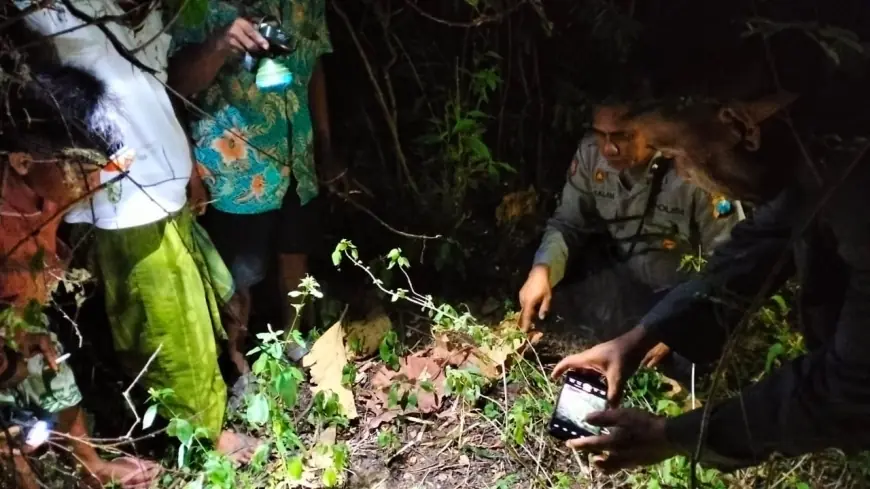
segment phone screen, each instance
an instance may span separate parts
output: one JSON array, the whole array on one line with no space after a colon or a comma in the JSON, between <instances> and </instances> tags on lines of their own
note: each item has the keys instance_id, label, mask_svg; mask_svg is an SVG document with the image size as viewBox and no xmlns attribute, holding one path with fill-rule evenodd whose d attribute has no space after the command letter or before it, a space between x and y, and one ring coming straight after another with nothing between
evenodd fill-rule
<instances>
[{"instance_id":1,"label":"phone screen","mask_svg":"<svg viewBox=\"0 0 870 489\"><path fill-rule=\"evenodd\" d=\"M561 438L575 438L580 436L597 435L601 433L601 428L590 424L585 421L586 416L593 412L605 410L607 406L606 397L606 391L603 384L588 376L574 375L566 375L566 379L557 404L550 428L552 434Z\"/></svg>"}]
</instances>

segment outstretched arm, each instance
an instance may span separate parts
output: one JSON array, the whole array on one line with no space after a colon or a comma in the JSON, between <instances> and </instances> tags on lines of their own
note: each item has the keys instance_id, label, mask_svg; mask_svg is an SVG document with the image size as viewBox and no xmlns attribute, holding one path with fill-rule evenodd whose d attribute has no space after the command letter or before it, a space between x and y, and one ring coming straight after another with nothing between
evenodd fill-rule
<instances>
[{"instance_id":1,"label":"outstretched arm","mask_svg":"<svg viewBox=\"0 0 870 489\"><path fill-rule=\"evenodd\" d=\"M793 272L794 268L790 253L789 242L795 225L797 196L788 189L773 201L760 207L753 217L741 222L732 229L730 239L715 249L702 276L677 286L644 317L641 324L648 334L696 363L705 363L716 359L729 335L731 328L744 314L749 301L760 292L768 294L778 289Z\"/></svg>"},{"instance_id":2,"label":"outstretched arm","mask_svg":"<svg viewBox=\"0 0 870 489\"><path fill-rule=\"evenodd\" d=\"M833 232L831 243L836 243L838 259L826 264L824 272L831 272L837 279L821 276L826 290L833 290L833 300L838 300L840 291L838 280L847 280L842 306L835 324L819 324L827 331L836 328L832 339L825 341L822 347L785 365L760 382L742 391L740 397L731 399L713 407L702 459L725 468L738 468L761 462L773 453L795 456L831 447L848 451L866 449L870 441L870 434L865 428L870 420L870 384L867 380L870 373L870 235L870 218L854 210L870 200L866 195L866 186L853 185L854 191L838 189L840 205L835 204L824 219ZM700 431L703 412L697 410L667 422L667 432L670 441L686 450L693 449ZM846 266L846 273L839 273L841 264Z\"/></svg>"}]
</instances>

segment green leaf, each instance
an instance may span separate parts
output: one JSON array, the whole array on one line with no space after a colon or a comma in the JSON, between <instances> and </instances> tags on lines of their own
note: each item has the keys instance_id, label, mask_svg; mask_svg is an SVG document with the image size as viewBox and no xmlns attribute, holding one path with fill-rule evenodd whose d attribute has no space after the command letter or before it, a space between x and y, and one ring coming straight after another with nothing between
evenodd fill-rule
<instances>
[{"instance_id":1,"label":"green leaf","mask_svg":"<svg viewBox=\"0 0 870 489\"><path fill-rule=\"evenodd\" d=\"M342 256L340 252L337 250L332 253L332 260L333 264L337 267L340 264Z\"/></svg>"},{"instance_id":2,"label":"green leaf","mask_svg":"<svg viewBox=\"0 0 870 489\"><path fill-rule=\"evenodd\" d=\"M151 427L155 419L158 409L158 405L150 405L143 416L142 423L142 428L146 430Z\"/></svg>"},{"instance_id":3,"label":"green leaf","mask_svg":"<svg viewBox=\"0 0 870 489\"><path fill-rule=\"evenodd\" d=\"M769 348L765 364L765 371L769 371L772 367L773 363L778 357L784 353L784 345L781 343L776 343Z\"/></svg>"},{"instance_id":4,"label":"green leaf","mask_svg":"<svg viewBox=\"0 0 870 489\"><path fill-rule=\"evenodd\" d=\"M474 120L470 119L458 119L453 129L453 133L457 133L468 132L476 128L477 124Z\"/></svg>"},{"instance_id":5,"label":"green leaf","mask_svg":"<svg viewBox=\"0 0 870 489\"><path fill-rule=\"evenodd\" d=\"M267 443L263 443L257 447L254 454L251 459L251 464L255 467L262 467L268 460L271 450L271 446Z\"/></svg>"},{"instance_id":6,"label":"green leaf","mask_svg":"<svg viewBox=\"0 0 870 489\"><path fill-rule=\"evenodd\" d=\"M292 409L296 404L298 397L298 387L299 381L292 371L286 370L278 375L275 379L275 389L279 394L286 405L287 408Z\"/></svg>"},{"instance_id":7,"label":"green leaf","mask_svg":"<svg viewBox=\"0 0 870 489\"><path fill-rule=\"evenodd\" d=\"M185 444L183 444L179 446L177 458L177 464L179 468L180 468L184 467L185 457L187 448Z\"/></svg>"},{"instance_id":8,"label":"green leaf","mask_svg":"<svg viewBox=\"0 0 870 489\"><path fill-rule=\"evenodd\" d=\"M323 484L327 487L334 487L337 483L337 473L333 467L327 467L324 471L322 478Z\"/></svg>"},{"instance_id":9,"label":"green leaf","mask_svg":"<svg viewBox=\"0 0 870 489\"><path fill-rule=\"evenodd\" d=\"M780 295L773 295L772 299L778 306L780 310L781 314L785 314L788 312L789 308L784 298Z\"/></svg>"},{"instance_id":10,"label":"green leaf","mask_svg":"<svg viewBox=\"0 0 870 489\"><path fill-rule=\"evenodd\" d=\"M290 460L287 469L288 473L293 480L301 480L304 469L301 456L297 456Z\"/></svg>"},{"instance_id":11,"label":"green leaf","mask_svg":"<svg viewBox=\"0 0 870 489\"><path fill-rule=\"evenodd\" d=\"M184 445L190 445L193 439L194 429L190 422L181 418L175 418L171 420L167 429L168 434L175 437Z\"/></svg>"},{"instance_id":12,"label":"green leaf","mask_svg":"<svg viewBox=\"0 0 870 489\"><path fill-rule=\"evenodd\" d=\"M341 472L346 465L348 456L348 450L346 445L342 443L334 446L332 451L333 459L333 466L337 472Z\"/></svg>"},{"instance_id":13,"label":"green leaf","mask_svg":"<svg viewBox=\"0 0 870 489\"><path fill-rule=\"evenodd\" d=\"M418 398L415 392L410 392L407 397L406 409L411 408L409 409L414 409L417 407L418 403Z\"/></svg>"},{"instance_id":14,"label":"green leaf","mask_svg":"<svg viewBox=\"0 0 870 489\"><path fill-rule=\"evenodd\" d=\"M265 424L269 418L269 403L267 398L262 394L256 394L249 399L247 407L246 416L247 421L252 424L257 426Z\"/></svg>"},{"instance_id":15,"label":"green leaf","mask_svg":"<svg viewBox=\"0 0 870 489\"><path fill-rule=\"evenodd\" d=\"M257 359L252 366L252 370L255 375L260 375L267 371L269 359L267 355L260 355Z\"/></svg>"},{"instance_id":16,"label":"green leaf","mask_svg":"<svg viewBox=\"0 0 870 489\"><path fill-rule=\"evenodd\" d=\"M481 160L486 161L491 160L491 154L489 149L483 141L476 137L474 138L469 138L467 141L469 147L472 152L477 160Z\"/></svg>"},{"instance_id":17,"label":"green leaf","mask_svg":"<svg viewBox=\"0 0 870 489\"><path fill-rule=\"evenodd\" d=\"M398 406L399 402L399 396L398 385L394 384L392 388L389 390L388 397L388 408L392 409Z\"/></svg>"}]
</instances>

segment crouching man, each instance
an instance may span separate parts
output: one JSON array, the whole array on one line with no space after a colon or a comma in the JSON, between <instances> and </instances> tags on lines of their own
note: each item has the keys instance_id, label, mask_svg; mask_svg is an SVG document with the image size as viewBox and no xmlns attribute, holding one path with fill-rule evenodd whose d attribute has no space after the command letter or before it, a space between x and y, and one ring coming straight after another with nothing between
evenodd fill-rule
<instances>
[{"instance_id":1,"label":"crouching man","mask_svg":"<svg viewBox=\"0 0 870 489\"><path fill-rule=\"evenodd\" d=\"M731 229L738 221L737 203L708 193L680 178L668 159L636 143L624 117L630 109L624 103L598 106L594 113L593 133L583 138L574 157L558 208L548 223L529 275L519 294L522 329L529 329L534 318L547 321L552 330L560 321L573 338L584 342L609 340L628 330L670 289L691 275L680 263L688 254L702 257L728 238ZM648 367L666 358L671 359L666 346L661 345L644 361Z\"/></svg>"},{"instance_id":2,"label":"crouching man","mask_svg":"<svg viewBox=\"0 0 870 489\"><path fill-rule=\"evenodd\" d=\"M38 164L28 155L12 153L0 160L0 242L0 454L0 473L9 474L16 482L10 486L31 489L40 488L25 456L45 447L44 440L24 440L19 426L9 421L29 421L28 412L42 420L52 420L51 431L62 434L59 441L67 445L76 465L80 465L84 483L93 488L116 483L122 488L147 487L160 475L160 467L152 462L132 457L121 457L110 461L103 459L89 442L85 415L80 405L82 398L70 367L58 357L64 352L56 339L46 334L40 309L48 303L52 291L63 274L67 248L55 237L61 217L57 211L76 197L65 184L69 174L63 171L60 164L41 157ZM11 459L14 469L4 467Z\"/></svg>"}]
</instances>

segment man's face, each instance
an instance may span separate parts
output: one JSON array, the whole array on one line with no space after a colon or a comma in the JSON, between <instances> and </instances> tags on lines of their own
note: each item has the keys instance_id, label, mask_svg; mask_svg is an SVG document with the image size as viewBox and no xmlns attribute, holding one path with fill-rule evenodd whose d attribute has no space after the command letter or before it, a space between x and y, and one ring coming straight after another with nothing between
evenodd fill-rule
<instances>
[{"instance_id":1,"label":"man's face","mask_svg":"<svg viewBox=\"0 0 870 489\"><path fill-rule=\"evenodd\" d=\"M633 143L634 135L631 126L623 119L628 110L626 106L601 106L596 109L593 119L593 130L596 136L601 154L613 168L620 171L625 169L648 161L650 155L638 150Z\"/></svg>"},{"instance_id":2,"label":"man's face","mask_svg":"<svg viewBox=\"0 0 870 489\"><path fill-rule=\"evenodd\" d=\"M750 102L737 102L724 106L713 104L699 104L679 109L655 110L635 116L631 123L635 146L660 151L664 157L672 159L677 173L708 192L721 194L747 201L762 202L777 194L788 181L786 167L790 160L780 138L761 138L760 124L793 100L793 96L780 94ZM762 139L769 140L763 153L759 151Z\"/></svg>"}]
</instances>

